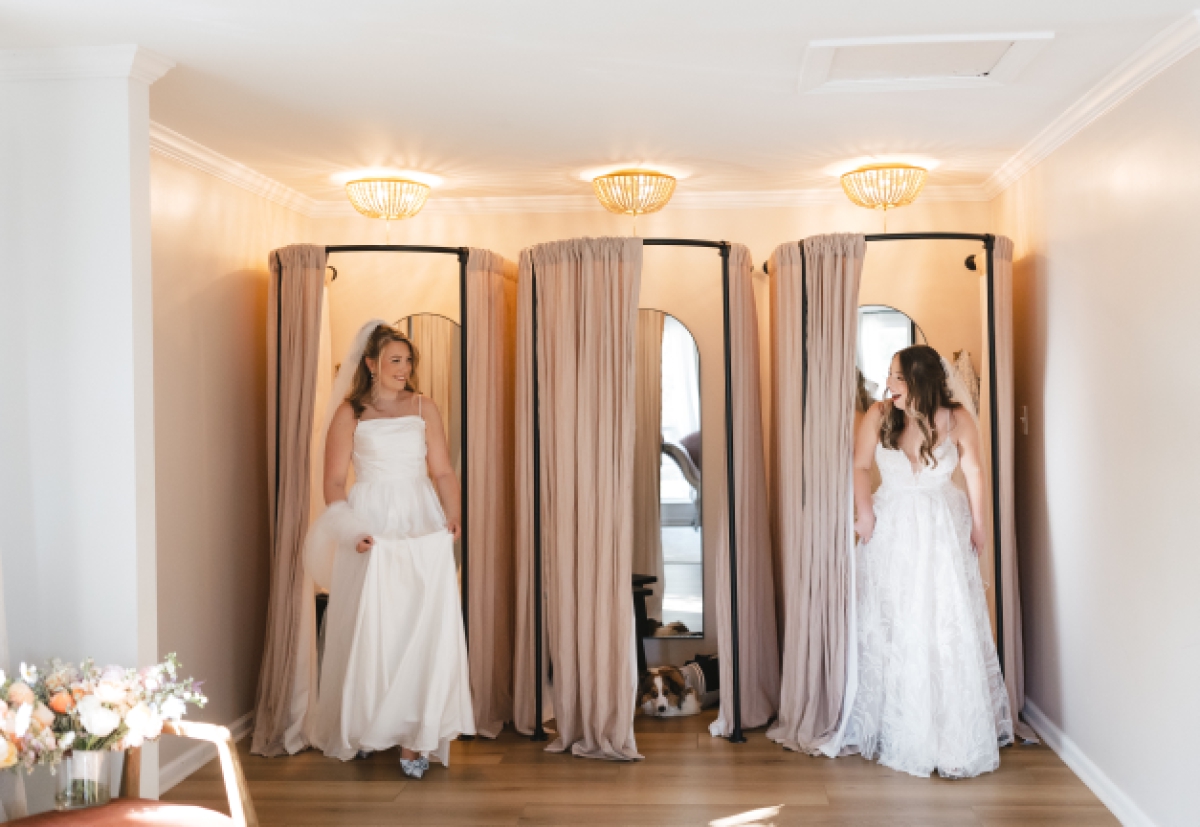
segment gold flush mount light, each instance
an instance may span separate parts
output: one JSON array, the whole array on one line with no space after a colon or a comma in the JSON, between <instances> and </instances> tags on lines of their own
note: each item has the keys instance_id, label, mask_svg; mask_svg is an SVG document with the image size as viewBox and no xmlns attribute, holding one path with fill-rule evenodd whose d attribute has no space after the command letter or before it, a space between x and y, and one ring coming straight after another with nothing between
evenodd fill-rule
<instances>
[{"instance_id":1,"label":"gold flush mount light","mask_svg":"<svg viewBox=\"0 0 1200 827\"><path fill-rule=\"evenodd\" d=\"M927 180L927 169L907 164L894 163L890 164L875 164L861 167L841 176L842 189L853 203L862 207L884 211L911 204L918 196Z\"/></svg>"},{"instance_id":2,"label":"gold flush mount light","mask_svg":"<svg viewBox=\"0 0 1200 827\"><path fill-rule=\"evenodd\" d=\"M634 216L656 212L666 206L674 193L677 178L667 174L643 169L627 169L598 176L591 181L596 197L605 208L612 213Z\"/></svg>"},{"instance_id":3,"label":"gold flush mount light","mask_svg":"<svg viewBox=\"0 0 1200 827\"><path fill-rule=\"evenodd\" d=\"M417 215L426 203L430 190L429 185L408 179L388 177L384 178L365 178L349 181L345 186L347 197L358 212L368 217L389 221L406 219Z\"/></svg>"}]
</instances>

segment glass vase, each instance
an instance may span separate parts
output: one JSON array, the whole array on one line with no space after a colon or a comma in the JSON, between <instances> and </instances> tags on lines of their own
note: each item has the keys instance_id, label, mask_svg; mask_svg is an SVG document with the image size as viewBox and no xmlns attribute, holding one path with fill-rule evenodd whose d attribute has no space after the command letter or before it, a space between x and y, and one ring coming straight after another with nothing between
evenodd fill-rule
<instances>
[{"instance_id":1,"label":"glass vase","mask_svg":"<svg viewBox=\"0 0 1200 827\"><path fill-rule=\"evenodd\" d=\"M95 751L85 750L75 750L63 759L56 772L56 810L74 810L104 805L110 801L111 757L117 754L110 750Z\"/></svg>"}]
</instances>

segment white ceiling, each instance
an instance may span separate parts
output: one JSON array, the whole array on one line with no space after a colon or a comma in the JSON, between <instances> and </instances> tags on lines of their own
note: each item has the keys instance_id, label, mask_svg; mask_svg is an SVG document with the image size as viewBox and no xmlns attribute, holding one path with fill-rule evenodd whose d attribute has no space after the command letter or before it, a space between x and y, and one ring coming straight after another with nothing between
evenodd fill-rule
<instances>
[{"instance_id":1,"label":"white ceiling","mask_svg":"<svg viewBox=\"0 0 1200 827\"><path fill-rule=\"evenodd\" d=\"M1197 0L1011 0L1001 2L850 0L841 2L662 0L511 0L0 0L0 49L135 43L176 60L177 66L151 88L153 120L314 199L340 199L340 188L330 177L351 168L386 166L424 170L444 178L438 197L547 196L587 193L580 171L617 163L655 163L691 172L679 191L796 191L832 185L829 169L856 157L913 156L937 161L929 186L976 188L1117 65L1190 10ZM863 91L802 90L801 75L809 42L844 39L1053 32L1014 77L993 85ZM857 50L851 52L855 77L876 78L881 67ZM961 55L966 67L995 63L994 47ZM924 65L930 60L907 54L908 65Z\"/></svg>"}]
</instances>

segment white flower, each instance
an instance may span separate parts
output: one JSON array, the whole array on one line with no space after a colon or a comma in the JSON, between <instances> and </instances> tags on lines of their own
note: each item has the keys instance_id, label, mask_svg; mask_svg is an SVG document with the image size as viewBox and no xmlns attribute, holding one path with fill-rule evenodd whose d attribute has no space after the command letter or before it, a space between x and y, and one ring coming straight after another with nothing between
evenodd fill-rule
<instances>
[{"instance_id":1,"label":"white flower","mask_svg":"<svg viewBox=\"0 0 1200 827\"><path fill-rule=\"evenodd\" d=\"M126 714L125 723L129 730L126 740L128 746L138 746L146 739L153 740L161 734L163 723L163 719L144 702L140 702Z\"/></svg>"},{"instance_id":2,"label":"white flower","mask_svg":"<svg viewBox=\"0 0 1200 827\"><path fill-rule=\"evenodd\" d=\"M95 697L100 701L104 703L114 704L123 702L126 697L126 693L123 687L116 683L105 680L97 685L95 691Z\"/></svg>"},{"instance_id":3,"label":"white flower","mask_svg":"<svg viewBox=\"0 0 1200 827\"><path fill-rule=\"evenodd\" d=\"M182 719L186 711L186 706L183 700L175 697L170 697L163 702L161 712L163 718L174 721L178 721Z\"/></svg>"},{"instance_id":4,"label":"white flower","mask_svg":"<svg viewBox=\"0 0 1200 827\"><path fill-rule=\"evenodd\" d=\"M121 719L118 713L104 706L96 695L87 695L80 700L77 708L80 722L90 735L103 738L111 734L121 724Z\"/></svg>"},{"instance_id":5,"label":"white flower","mask_svg":"<svg viewBox=\"0 0 1200 827\"><path fill-rule=\"evenodd\" d=\"M74 731L70 731L63 734L59 741L59 748L65 750L71 747L76 737L76 733Z\"/></svg>"},{"instance_id":6,"label":"white flower","mask_svg":"<svg viewBox=\"0 0 1200 827\"><path fill-rule=\"evenodd\" d=\"M16 715L14 726L14 733L19 738L24 736L28 730L30 724L33 711L33 706L30 704L22 704Z\"/></svg>"},{"instance_id":7,"label":"white flower","mask_svg":"<svg viewBox=\"0 0 1200 827\"><path fill-rule=\"evenodd\" d=\"M19 670L23 681L24 681L28 684L34 684L37 680L37 671L36 666L27 664L22 662Z\"/></svg>"}]
</instances>

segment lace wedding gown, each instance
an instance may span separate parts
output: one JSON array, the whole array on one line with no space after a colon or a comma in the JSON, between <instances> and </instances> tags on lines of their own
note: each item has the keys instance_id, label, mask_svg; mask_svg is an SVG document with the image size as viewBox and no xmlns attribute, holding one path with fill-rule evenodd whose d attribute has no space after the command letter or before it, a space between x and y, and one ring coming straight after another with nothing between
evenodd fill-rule
<instances>
[{"instance_id":1,"label":"lace wedding gown","mask_svg":"<svg viewBox=\"0 0 1200 827\"><path fill-rule=\"evenodd\" d=\"M316 707L310 725L310 742L328 755L348 761L360 750L376 751L398 746L433 756L448 765L449 743L462 733L475 733L452 537L445 529L445 517L426 469L425 422L419 415L359 421L354 435L353 464L357 481L347 497L355 515L372 530L375 547L363 555L345 547L336 552L325 625L325 644Z\"/></svg>"},{"instance_id":2,"label":"lace wedding gown","mask_svg":"<svg viewBox=\"0 0 1200 827\"><path fill-rule=\"evenodd\" d=\"M970 546L971 516L966 494L950 480L959 460L957 445L948 439L933 451L938 465L915 470L905 452L877 446L875 457L883 481L874 498L876 525L872 539L857 549L858 688L846 726L843 751L858 752L889 767L918 776L972 777L998 768L1000 746L1013 742L1013 729L1008 700L995 649L977 558Z\"/></svg>"}]
</instances>

